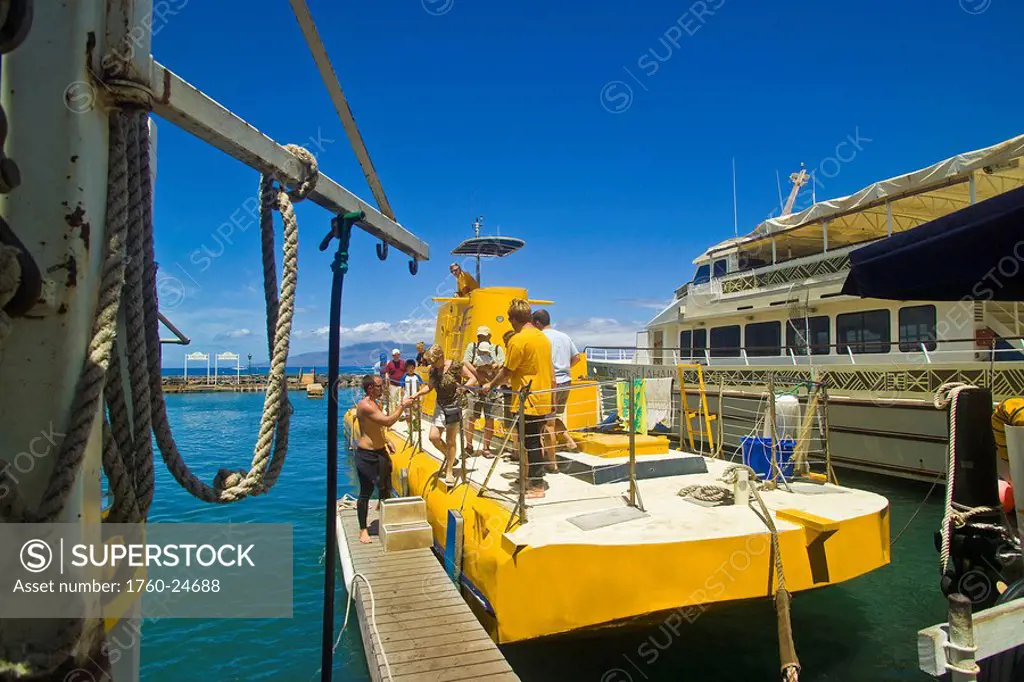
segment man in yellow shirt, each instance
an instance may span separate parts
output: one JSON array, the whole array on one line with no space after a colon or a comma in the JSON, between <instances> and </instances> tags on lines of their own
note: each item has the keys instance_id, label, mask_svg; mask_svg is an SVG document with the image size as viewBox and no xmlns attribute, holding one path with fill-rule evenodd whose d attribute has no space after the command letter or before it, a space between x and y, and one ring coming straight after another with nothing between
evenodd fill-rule
<instances>
[{"instance_id":1,"label":"man in yellow shirt","mask_svg":"<svg viewBox=\"0 0 1024 682\"><path fill-rule=\"evenodd\" d=\"M450 266L450 272L456 280L456 292L458 296L464 296L468 295L470 291L479 288L478 282L468 273L463 270L460 265L453 262Z\"/></svg>"},{"instance_id":2,"label":"man in yellow shirt","mask_svg":"<svg viewBox=\"0 0 1024 682\"><path fill-rule=\"evenodd\" d=\"M519 391L525 387L529 392L523 405L526 455L528 459L528 480L526 484L526 498L539 498L545 495L544 471L545 461L542 444L542 432L552 412L552 389L555 384L550 342L546 335L532 324L532 312L528 302L522 299L512 299L506 316L516 333L508 341L504 366L493 379L481 388L486 392L508 380L513 391L514 409L519 410Z\"/></svg>"}]
</instances>

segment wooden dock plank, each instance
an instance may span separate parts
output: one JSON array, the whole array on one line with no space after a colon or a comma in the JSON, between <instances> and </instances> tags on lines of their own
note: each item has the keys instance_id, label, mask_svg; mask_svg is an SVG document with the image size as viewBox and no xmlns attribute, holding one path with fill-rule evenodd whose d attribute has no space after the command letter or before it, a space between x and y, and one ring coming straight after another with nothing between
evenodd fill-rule
<instances>
[{"instance_id":1,"label":"wooden dock plank","mask_svg":"<svg viewBox=\"0 0 1024 682\"><path fill-rule=\"evenodd\" d=\"M499 662L507 667L501 652L493 647L487 650L471 652L452 656L418 660L414 662L391 662L391 670L396 679L400 679L404 675L429 672L442 674L452 669L459 669L470 665L492 663Z\"/></svg>"},{"instance_id":2,"label":"wooden dock plank","mask_svg":"<svg viewBox=\"0 0 1024 682\"><path fill-rule=\"evenodd\" d=\"M446 636L446 641L437 641L433 638L390 642L385 639L385 644L389 662L394 666L396 662L410 662L418 660L428 660L434 658L444 658L477 651L493 650L500 655L499 651L488 645L489 638L480 638L465 640L451 636ZM451 633L455 635L466 635L462 633Z\"/></svg>"},{"instance_id":3,"label":"wooden dock plank","mask_svg":"<svg viewBox=\"0 0 1024 682\"><path fill-rule=\"evenodd\" d=\"M444 670L438 670L422 673L416 673L408 675L395 675L394 682L454 682L462 680L475 680L487 675L497 673L510 672L511 670L507 662L503 660L457 667Z\"/></svg>"},{"instance_id":4,"label":"wooden dock plank","mask_svg":"<svg viewBox=\"0 0 1024 682\"><path fill-rule=\"evenodd\" d=\"M365 545L358 542L359 531L355 510L338 510L339 543L344 542L355 573L364 576L372 588L373 598L362 580L356 580L353 587L353 598L371 679L376 682L464 681L513 682L519 679L475 616L430 549L384 554L376 537L373 543ZM374 532L376 512L371 512L370 533ZM393 678L388 677L389 666Z\"/></svg>"}]
</instances>

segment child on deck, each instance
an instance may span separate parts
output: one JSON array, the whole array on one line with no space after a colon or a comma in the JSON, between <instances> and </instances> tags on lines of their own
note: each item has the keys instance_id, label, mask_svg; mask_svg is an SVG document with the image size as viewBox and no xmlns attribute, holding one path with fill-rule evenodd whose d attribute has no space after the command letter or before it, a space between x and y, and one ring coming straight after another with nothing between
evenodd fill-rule
<instances>
[{"instance_id":1,"label":"child on deck","mask_svg":"<svg viewBox=\"0 0 1024 682\"><path fill-rule=\"evenodd\" d=\"M416 361L411 359L406 362L406 373L403 383L403 400L416 394L420 387L421 381L415 370L417 365ZM414 404L407 411L406 419L411 428L419 428L419 420L413 421L414 417L418 416L418 406Z\"/></svg>"}]
</instances>

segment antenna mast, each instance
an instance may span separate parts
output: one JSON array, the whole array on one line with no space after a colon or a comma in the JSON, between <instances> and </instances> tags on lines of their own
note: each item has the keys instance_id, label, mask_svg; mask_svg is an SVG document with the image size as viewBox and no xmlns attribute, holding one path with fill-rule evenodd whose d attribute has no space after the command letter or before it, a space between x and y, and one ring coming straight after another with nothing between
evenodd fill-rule
<instances>
[{"instance_id":1,"label":"antenna mast","mask_svg":"<svg viewBox=\"0 0 1024 682\"><path fill-rule=\"evenodd\" d=\"M736 178L736 171L735 156L732 159L732 175L733 197L734 228L734 236L738 238L738 220L737 201Z\"/></svg>"},{"instance_id":2,"label":"antenna mast","mask_svg":"<svg viewBox=\"0 0 1024 682\"><path fill-rule=\"evenodd\" d=\"M473 224L474 234L475 237L479 237L484 218L482 215L476 218ZM481 284L481 259L479 253L476 256L476 279L478 284Z\"/></svg>"}]
</instances>

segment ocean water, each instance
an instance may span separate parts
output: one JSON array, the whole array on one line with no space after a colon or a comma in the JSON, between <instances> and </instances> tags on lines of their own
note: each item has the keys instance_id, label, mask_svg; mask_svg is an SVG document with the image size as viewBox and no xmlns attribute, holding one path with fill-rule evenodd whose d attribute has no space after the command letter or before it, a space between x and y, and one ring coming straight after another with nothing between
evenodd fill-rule
<instances>
[{"instance_id":1,"label":"ocean water","mask_svg":"<svg viewBox=\"0 0 1024 682\"><path fill-rule=\"evenodd\" d=\"M152 522L276 522L294 524L294 607L292 619L240 620L159 620L145 623L142 639L143 681L170 682L184 679L301 681L319 679L323 568L322 564L327 400L310 400L294 392L291 447L281 478L270 494L227 506L208 505L191 498L158 463ZM890 498L893 537L920 507L920 513L894 547L890 566L845 584L793 596L793 629L804 682L881 682L931 679L916 668L916 630L944 620L944 601L938 590L937 556L931 539L941 516L941 488L922 506L928 486L839 470L842 483L874 490ZM778 680L778 658L774 611L770 601L716 607L681 627L653 627L637 632L613 631L503 647L511 663L524 682L579 680L622 682L697 680ZM209 482L219 467L248 467L264 397L259 394L167 395L169 418L183 456L196 473ZM351 627L342 638L335 656L334 679L346 682L369 680L357 627ZM339 494L357 490L344 441L340 445ZM340 629L345 607L344 587L339 586L336 598L336 627ZM354 389L341 392L341 413L356 400ZM552 576L552 589L571 575Z\"/></svg>"}]
</instances>

